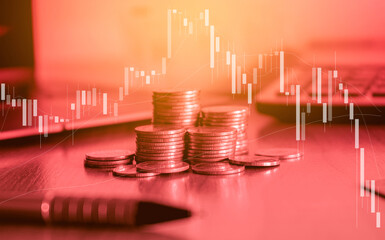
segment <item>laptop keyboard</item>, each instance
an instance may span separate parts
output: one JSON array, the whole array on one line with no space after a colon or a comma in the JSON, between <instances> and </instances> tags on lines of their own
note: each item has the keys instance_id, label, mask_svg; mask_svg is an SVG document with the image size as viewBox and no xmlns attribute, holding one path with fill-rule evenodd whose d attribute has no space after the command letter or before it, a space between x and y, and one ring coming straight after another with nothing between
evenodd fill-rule
<instances>
[{"instance_id":1,"label":"laptop keyboard","mask_svg":"<svg viewBox=\"0 0 385 240\"><path fill-rule=\"evenodd\" d=\"M343 89L347 88L349 97L353 97L354 98L362 96L367 96L378 97L382 98L385 97L385 69L381 68L374 68L372 69L354 69L350 70L344 72L344 76L342 80L338 79L332 79L332 95L339 95L343 93ZM324 77L322 82L321 89L321 94L323 97L328 96L328 83L327 78ZM306 84L305 88L309 96L313 96L312 86L312 82L311 77ZM340 84L343 84L341 89ZM317 93L315 91L315 96Z\"/></svg>"},{"instance_id":2,"label":"laptop keyboard","mask_svg":"<svg viewBox=\"0 0 385 240\"><path fill-rule=\"evenodd\" d=\"M365 118L365 123L385 124L385 67L346 67L338 71L338 78L331 78L331 90L329 87L328 68L323 68L321 91L322 103L318 102L317 80L312 83L312 70L299 72L299 74L295 81L285 86L284 93L279 93L279 79L261 92L257 99L257 108L259 112L274 116L282 121L291 122L295 121L296 92L295 85L300 83L301 89L301 94L300 105L301 111L307 111L307 105L311 104L311 115L308 115L308 121L318 121L323 118L323 103L329 104L329 91L331 91L332 101L333 122L337 122L346 123L346 115L349 119L349 104L353 102L354 108L355 118ZM348 98L344 98L347 91Z\"/></svg>"}]
</instances>

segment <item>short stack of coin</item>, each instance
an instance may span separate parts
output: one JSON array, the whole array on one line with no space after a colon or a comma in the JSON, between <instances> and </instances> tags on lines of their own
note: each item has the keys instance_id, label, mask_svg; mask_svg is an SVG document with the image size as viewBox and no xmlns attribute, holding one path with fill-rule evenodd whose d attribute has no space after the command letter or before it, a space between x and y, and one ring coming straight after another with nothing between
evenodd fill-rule
<instances>
[{"instance_id":1,"label":"short stack of coin","mask_svg":"<svg viewBox=\"0 0 385 240\"><path fill-rule=\"evenodd\" d=\"M183 161L184 149L184 145L185 129L177 126L167 125L145 125L134 128L137 135L136 143L137 147L136 152L136 162L155 161Z\"/></svg>"},{"instance_id":2,"label":"short stack of coin","mask_svg":"<svg viewBox=\"0 0 385 240\"><path fill-rule=\"evenodd\" d=\"M104 151L100 151L87 153L85 156L84 165L87 167L91 168L95 168L107 170L111 170L117 167L117 166L126 165L132 163L132 162L134 158L134 152L127 150L108 150Z\"/></svg>"},{"instance_id":3,"label":"short stack of coin","mask_svg":"<svg viewBox=\"0 0 385 240\"><path fill-rule=\"evenodd\" d=\"M235 148L237 132L235 128L215 127L209 127L205 126L203 127L199 127L191 128L187 130L187 145L186 143L187 151L187 158L191 163L202 162L211 162L220 161L234 156L235 152Z\"/></svg>"},{"instance_id":4,"label":"short stack of coin","mask_svg":"<svg viewBox=\"0 0 385 240\"><path fill-rule=\"evenodd\" d=\"M201 113L202 111L201 124L203 126L230 127L237 129L236 149L235 154L240 155L248 153L248 139L247 135L248 117L248 107L241 106L227 105L221 106L214 106L206 107L202 108Z\"/></svg>"},{"instance_id":5,"label":"short stack of coin","mask_svg":"<svg viewBox=\"0 0 385 240\"><path fill-rule=\"evenodd\" d=\"M196 126L199 117L200 109L200 90L190 90L186 91L153 91L153 103L154 107L153 116L153 120L154 124L171 124L179 126L188 127Z\"/></svg>"}]
</instances>

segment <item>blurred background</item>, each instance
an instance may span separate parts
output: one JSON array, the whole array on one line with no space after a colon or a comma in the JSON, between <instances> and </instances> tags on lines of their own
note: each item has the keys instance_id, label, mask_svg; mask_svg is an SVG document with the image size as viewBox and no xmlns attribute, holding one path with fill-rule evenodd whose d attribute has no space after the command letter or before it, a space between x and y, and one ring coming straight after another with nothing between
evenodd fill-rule
<instances>
[{"instance_id":1,"label":"blurred background","mask_svg":"<svg viewBox=\"0 0 385 240\"><path fill-rule=\"evenodd\" d=\"M215 31L221 38L221 53L218 57L224 61L224 52L228 49L240 55L246 54L246 67L256 65L258 53L269 52L282 46L287 51L297 53L312 64L315 54L319 60L323 53L334 65L334 52L336 47L351 47L376 45L376 49L384 49L385 30L383 32L385 2L381 0L358 1L276 0L267 0L251 1L247 0L229 1L207 0L182 1L150 0L146 1L132 0L81 0L52 1L46 0L2 0L0 8L0 68L35 66L34 76L41 87L49 87L50 91L60 90L64 85L91 86L110 88L121 86L123 79L123 66L130 66L148 71L154 70L161 72L161 58L166 56L167 8L173 8L183 12L183 17L196 20L204 9L210 9L210 24L215 25ZM226 89L230 87L222 78L227 75L227 71L221 71L214 85L206 84L210 77L209 60L209 31L201 31L191 36L178 32L178 21L174 21L172 42L173 58L167 62L167 73L165 87L178 85L199 87L210 89ZM358 56L357 63L364 63L366 59ZM380 52L377 57L382 58L384 52ZM33 38L28 36L28 32L33 32ZM342 59L344 54L339 54Z\"/></svg>"}]
</instances>

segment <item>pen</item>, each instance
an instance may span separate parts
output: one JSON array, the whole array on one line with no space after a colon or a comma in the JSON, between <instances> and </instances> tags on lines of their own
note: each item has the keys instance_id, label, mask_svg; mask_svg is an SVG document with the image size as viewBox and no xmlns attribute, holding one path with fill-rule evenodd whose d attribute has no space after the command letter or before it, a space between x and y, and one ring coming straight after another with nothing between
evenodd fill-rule
<instances>
[{"instance_id":1,"label":"pen","mask_svg":"<svg viewBox=\"0 0 385 240\"><path fill-rule=\"evenodd\" d=\"M0 195L0 221L49 224L85 225L128 226L137 226L157 223L186 218L191 216L191 211L184 209L154 202L131 199L117 198L98 198L58 195L51 192L45 194L14 198Z\"/></svg>"}]
</instances>

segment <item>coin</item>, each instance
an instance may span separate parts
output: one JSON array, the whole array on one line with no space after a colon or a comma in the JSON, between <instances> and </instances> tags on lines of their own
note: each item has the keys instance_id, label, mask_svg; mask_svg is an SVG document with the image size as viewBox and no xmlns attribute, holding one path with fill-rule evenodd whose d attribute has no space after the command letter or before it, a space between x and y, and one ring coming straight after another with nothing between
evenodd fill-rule
<instances>
[{"instance_id":1,"label":"coin","mask_svg":"<svg viewBox=\"0 0 385 240\"><path fill-rule=\"evenodd\" d=\"M156 175L160 175L160 173L150 172L138 172L135 166L120 166L118 167L113 169L113 175L121 177L140 178L158 176Z\"/></svg>"},{"instance_id":2,"label":"coin","mask_svg":"<svg viewBox=\"0 0 385 240\"><path fill-rule=\"evenodd\" d=\"M184 157L183 156L183 151L175 152L168 152L160 151L158 152L150 152L152 153L146 152L137 152L136 156L139 157L148 158L162 158L162 159L166 158L170 160L173 160L168 158ZM154 159L156 160L158 159Z\"/></svg>"},{"instance_id":3,"label":"coin","mask_svg":"<svg viewBox=\"0 0 385 240\"><path fill-rule=\"evenodd\" d=\"M209 158L204 159L202 158L187 157L186 160L190 162L197 163L214 162L220 162L228 159L228 157Z\"/></svg>"},{"instance_id":4,"label":"coin","mask_svg":"<svg viewBox=\"0 0 385 240\"><path fill-rule=\"evenodd\" d=\"M271 157L275 157L281 160L291 159L295 159L299 158L303 156L303 153L299 152L296 148L272 148L268 149L259 149L256 153L255 151L255 155L262 156Z\"/></svg>"},{"instance_id":5,"label":"coin","mask_svg":"<svg viewBox=\"0 0 385 240\"><path fill-rule=\"evenodd\" d=\"M136 127L135 129L136 133L144 136L149 135L163 135L168 134L166 135L183 133L186 131L182 128L168 125L157 125L149 124L151 125L147 125Z\"/></svg>"},{"instance_id":6,"label":"coin","mask_svg":"<svg viewBox=\"0 0 385 240\"><path fill-rule=\"evenodd\" d=\"M144 163L140 163L136 166L139 171L150 172L155 172L165 174L176 173L185 171L189 169L189 164L185 162L181 162L173 164L163 164L160 162L142 162Z\"/></svg>"},{"instance_id":7,"label":"coin","mask_svg":"<svg viewBox=\"0 0 385 240\"><path fill-rule=\"evenodd\" d=\"M131 163L133 159L116 160L112 161L111 160L107 161L93 160L85 159L84 161L84 165L88 167L102 168L107 167L111 167L116 166L123 165Z\"/></svg>"},{"instance_id":8,"label":"coin","mask_svg":"<svg viewBox=\"0 0 385 240\"><path fill-rule=\"evenodd\" d=\"M231 128L219 127L209 127L203 126L201 127L191 128L187 130L188 134L192 136L205 136L209 137L224 136L230 136L235 134L236 132L235 130Z\"/></svg>"},{"instance_id":9,"label":"coin","mask_svg":"<svg viewBox=\"0 0 385 240\"><path fill-rule=\"evenodd\" d=\"M166 102L161 102L154 104L153 103L154 109L155 110L157 110L159 108L169 107L171 104L174 107L178 107L180 108L185 107L187 111L188 110L193 108L192 107L200 103L198 102L200 101L188 102L179 101L179 102L168 103Z\"/></svg>"},{"instance_id":10,"label":"coin","mask_svg":"<svg viewBox=\"0 0 385 240\"><path fill-rule=\"evenodd\" d=\"M190 146L190 144L195 145L193 144L200 145L198 144L205 145L203 144L211 145L215 146L223 144L224 145L233 145L237 142L236 141L235 137L231 137L226 139L220 138L219 139L215 137L216 138L207 138L209 137L201 138L193 138L187 137L187 142Z\"/></svg>"},{"instance_id":11,"label":"coin","mask_svg":"<svg viewBox=\"0 0 385 240\"><path fill-rule=\"evenodd\" d=\"M165 123L163 124L171 124L180 122L187 123L196 122L198 117L198 115L192 116L173 116L163 117L158 115L154 115L153 117L154 121L163 122Z\"/></svg>"},{"instance_id":12,"label":"coin","mask_svg":"<svg viewBox=\"0 0 385 240\"><path fill-rule=\"evenodd\" d=\"M112 160L110 161L117 160L118 160L130 158L135 154L133 151L125 150L102 150L104 151L99 151L87 153L85 154L86 158L86 159L98 161L107 161Z\"/></svg>"},{"instance_id":13,"label":"coin","mask_svg":"<svg viewBox=\"0 0 385 240\"><path fill-rule=\"evenodd\" d=\"M200 116L200 112L199 109L188 109L184 108L183 110L178 110L166 109L168 110L160 109L153 109L155 110L153 112L154 116L166 117L173 117L177 116L188 117L193 117Z\"/></svg>"},{"instance_id":14,"label":"coin","mask_svg":"<svg viewBox=\"0 0 385 240\"><path fill-rule=\"evenodd\" d=\"M185 137L185 133L175 134L161 134L163 135L157 134L152 135L150 134L146 134L138 133L137 135L137 139L139 140L148 141L160 139L179 139L179 140L184 138Z\"/></svg>"},{"instance_id":15,"label":"coin","mask_svg":"<svg viewBox=\"0 0 385 240\"><path fill-rule=\"evenodd\" d=\"M157 90L153 91L153 93L154 95L163 96L187 95L195 95L200 93L200 90L170 90L166 89L164 90Z\"/></svg>"},{"instance_id":16,"label":"coin","mask_svg":"<svg viewBox=\"0 0 385 240\"><path fill-rule=\"evenodd\" d=\"M248 112L248 107L232 105L223 105L221 106L217 106L203 107L202 109L202 113L216 115L229 115L244 114Z\"/></svg>"},{"instance_id":17,"label":"coin","mask_svg":"<svg viewBox=\"0 0 385 240\"><path fill-rule=\"evenodd\" d=\"M242 172L245 170L245 166L230 165L229 163L221 162L218 162L214 163L199 163L192 166L192 171L195 173L207 175L223 175L234 174Z\"/></svg>"},{"instance_id":18,"label":"coin","mask_svg":"<svg viewBox=\"0 0 385 240\"><path fill-rule=\"evenodd\" d=\"M184 149L184 145L170 145L166 147L158 147L150 145L149 146L145 146L137 145L137 151L139 150L145 152L163 152L161 151L172 152L183 151Z\"/></svg>"},{"instance_id":19,"label":"coin","mask_svg":"<svg viewBox=\"0 0 385 240\"><path fill-rule=\"evenodd\" d=\"M148 156L144 157L139 155L137 157L136 155L136 160L144 162L143 161L171 161L169 160L178 161L183 161L183 156L179 157L146 157Z\"/></svg>"},{"instance_id":20,"label":"coin","mask_svg":"<svg viewBox=\"0 0 385 240\"><path fill-rule=\"evenodd\" d=\"M180 144L184 143L184 138L180 137L174 138L145 138L141 137L136 139L137 144L157 145L165 145L163 146L169 145Z\"/></svg>"},{"instance_id":21,"label":"coin","mask_svg":"<svg viewBox=\"0 0 385 240\"><path fill-rule=\"evenodd\" d=\"M219 150L215 150L209 149L211 150L196 149L192 149L190 148L186 151L190 154L200 154L215 155L226 154L233 153L235 149L233 148Z\"/></svg>"},{"instance_id":22,"label":"coin","mask_svg":"<svg viewBox=\"0 0 385 240\"><path fill-rule=\"evenodd\" d=\"M280 160L276 158L260 156L235 156L234 158L230 158L229 161L232 164L245 166L260 167L268 167L279 166L280 164Z\"/></svg>"},{"instance_id":23,"label":"coin","mask_svg":"<svg viewBox=\"0 0 385 240\"><path fill-rule=\"evenodd\" d=\"M157 111L156 112L159 110L162 111L175 111L180 112L186 110L186 108L190 110L198 110L200 109L200 105L198 104L187 104L186 106L182 106L167 104L163 104L161 105L154 105Z\"/></svg>"},{"instance_id":24,"label":"coin","mask_svg":"<svg viewBox=\"0 0 385 240\"><path fill-rule=\"evenodd\" d=\"M191 143L209 143L207 144L214 143L218 144L221 143L236 143L236 135L222 136L198 136L188 135L187 138L188 142Z\"/></svg>"},{"instance_id":25,"label":"coin","mask_svg":"<svg viewBox=\"0 0 385 240\"><path fill-rule=\"evenodd\" d=\"M216 145L210 145L198 144L190 143L189 145L189 149L194 150L211 150L209 151L218 150L225 150L234 149L234 143L223 145L218 144Z\"/></svg>"},{"instance_id":26,"label":"coin","mask_svg":"<svg viewBox=\"0 0 385 240\"><path fill-rule=\"evenodd\" d=\"M161 143L152 143L138 142L138 141L136 142L137 148L144 149L162 150L165 149L184 149L184 143L179 141L179 142ZM171 144L171 143L175 143L176 144Z\"/></svg>"},{"instance_id":27,"label":"coin","mask_svg":"<svg viewBox=\"0 0 385 240\"><path fill-rule=\"evenodd\" d=\"M176 118L172 119L162 119L158 117L154 116L154 122L158 123L159 124L171 124L178 126L180 126L175 124L181 123L182 124L196 123L197 121L196 117L194 117L186 119L180 119Z\"/></svg>"},{"instance_id":28,"label":"coin","mask_svg":"<svg viewBox=\"0 0 385 240\"><path fill-rule=\"evenodd\" d=\"M178 98L172 97L174 98L153 98L153 101L156 102L154 105L171 104L175 103L177 104L181 104L190 105L199 104L200 100L199 98Z\"/></svg>"}]
</instances>

